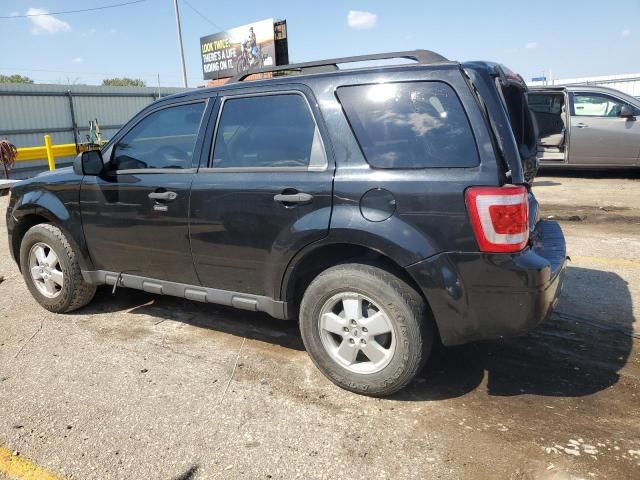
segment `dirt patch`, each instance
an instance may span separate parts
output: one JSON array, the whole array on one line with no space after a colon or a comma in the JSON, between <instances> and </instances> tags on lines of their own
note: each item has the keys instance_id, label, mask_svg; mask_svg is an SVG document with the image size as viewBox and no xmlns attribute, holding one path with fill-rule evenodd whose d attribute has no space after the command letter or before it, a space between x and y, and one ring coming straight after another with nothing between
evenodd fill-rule
<instances>
[{"instance_id":1,"label":"dirt patch","mask_svg":"<svg viewBox=\"0 0 640 480\"><path fill-rule=\"evenodd\" d=\"M597 207L599 206L579 205L580 206L546 203L541 206L541 211L543 218L551 218L562 221L579 221L591 223L635 223L640 224L640 209L634 209L629 207L607 206Z\"/></svg>"},{"instance_id":2,"label":"dirt patch","mask_svg":"<svg viewBox=\"0 0 640 480\"><path fill-rule=\"evenodd\" d=\"M541 214L543 218L552 219L559 221L578 222L595 225L608 225L627 226L637 232L640 227L640 209L628 207L612 206L567 205L550 203L541 204Z\"/></svg>"}]
</instances>

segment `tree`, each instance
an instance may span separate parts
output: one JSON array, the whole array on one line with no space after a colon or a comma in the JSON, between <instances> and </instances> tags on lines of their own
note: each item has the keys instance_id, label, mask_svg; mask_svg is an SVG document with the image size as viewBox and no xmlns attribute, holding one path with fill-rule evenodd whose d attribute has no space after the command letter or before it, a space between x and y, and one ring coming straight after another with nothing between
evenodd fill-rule
<instances>
[{"instance_id":1,"label":"tree","mask_svg":"<svg viewBox=\"0 0 640 480\"><path fill-rule=\"evenodd\" d=\"M126 86L141 87L145 87L146 83L140 79L134 79L126 77L121 77L123 78L118 78L104 79L102 85L105 86Z\"/></svg>"},{"instance_id":2,"label":"tree","mask_svg":"<svg viewBox=\"0 0 640 480\"><path fill-rule=\"evenodd\" d=\"M17 74L11 75L4 75L0 74L0 83L17 83L28 84L32 84L35 82L31 78Z\"/></svg>"}]
</instances>

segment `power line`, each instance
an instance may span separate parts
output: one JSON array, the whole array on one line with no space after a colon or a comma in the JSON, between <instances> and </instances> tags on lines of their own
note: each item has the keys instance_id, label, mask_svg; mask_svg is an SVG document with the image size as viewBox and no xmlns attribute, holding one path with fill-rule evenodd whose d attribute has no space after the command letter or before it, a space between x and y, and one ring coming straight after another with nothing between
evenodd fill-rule
<instances>
[{"instance_id":1,"label":"power line","mask_svg":"<svg viewBox=\"0 0 640 480\"><path fill-rule=\"evenodd\" d=\"M211 20L194 7L186 0L182 0L186 5L201 17L206 21L221 31L225 30L224 29Z\"/></svg>"},{"instance_id":2,"label":"power line","mask_svg":"<svg viewBox=\"0 0 640 480\"><path fill-rule=\"evenodd\" d=\"M78 13L94 11L107 9L125 6L140 3L147 1L148 0L134 0L128 2L84 9L65 11L42 13L34 14L16 15L4 16L0 16L0 19L25 18L42 16L59 15Z\"/></svg>"}]
</instances>

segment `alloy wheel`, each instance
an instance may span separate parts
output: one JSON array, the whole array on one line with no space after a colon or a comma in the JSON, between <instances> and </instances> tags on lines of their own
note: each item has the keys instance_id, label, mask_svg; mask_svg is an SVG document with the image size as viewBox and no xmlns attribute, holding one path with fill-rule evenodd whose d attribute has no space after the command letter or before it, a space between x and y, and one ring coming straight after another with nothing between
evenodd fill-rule
<instances>
[{"instance_id":1,"label":"alloy wheel","mask_svg":"<svg viewBox=\"0 0 640 480\"><path fill-rule=\"evenodd\" d=\"M50 246L42 242L38 242L31 247L29 254L29 267L31 277L36 287L41 294L48 298L55 298L61 293L64 283L64 276L58 256Z\"/></svg>"},{"instance_id":2,"label":"alloy wheel","mask_svg":"<svg viewBox=\"0 0 640 480\"><path fill-rule=\"evenodd\" d=\"M322 344L332 360L351 372L363 374L371 374L379 372L387 366L393 357L396 345L396 333L392 322L386 312L370 298L355 292L342 292L333 296L325 302L321 310L319 320L319 327Z\"/></svg>"}]
</instances>

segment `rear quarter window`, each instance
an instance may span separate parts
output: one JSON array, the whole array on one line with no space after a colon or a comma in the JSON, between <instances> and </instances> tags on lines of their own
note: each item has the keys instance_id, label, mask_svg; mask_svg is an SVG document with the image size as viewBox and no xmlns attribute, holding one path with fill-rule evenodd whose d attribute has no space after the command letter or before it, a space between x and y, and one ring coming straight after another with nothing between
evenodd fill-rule
<instances>
[{"instance_id":1,"label":"rear quarter window","mask_svg":"<svg viewBox=\"0 0 640 480\"><path fill-rule=\"evenodd\" d=\"M441 82L412 82L408 83L389 83L368 85L346 86L337 89L337 95L368 163L375 168L396 169L411 169L447 167L473 167L478 165L479 159L475 141L469 122L458 97L450 86Z\"/></svg>"}]
</instances>

